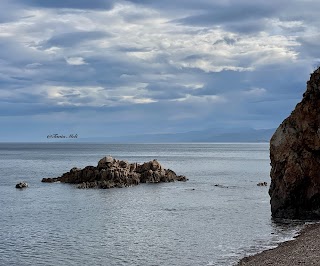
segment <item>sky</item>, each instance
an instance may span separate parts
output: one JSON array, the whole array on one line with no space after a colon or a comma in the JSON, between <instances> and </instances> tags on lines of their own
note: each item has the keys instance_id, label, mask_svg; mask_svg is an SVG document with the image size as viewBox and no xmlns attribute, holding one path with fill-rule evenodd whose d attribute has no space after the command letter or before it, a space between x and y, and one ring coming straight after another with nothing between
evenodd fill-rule
<instances>
[{"instance_id":1,"label":"sky","mask_svg":"<svg viewBox=\"0 0 320 266\"><path fill-rule=\"evenodd\" d=\"M226 129L249 128L262 129L275 128L286 118L301 99L310 75L320 63L320 34L318 29L320 24L320 1L312 0L271 1L259 0L127 0L0 0L0 141L43 141L51 134L78 134L78 138L119 136L126 135L183 132L213 128Z\"/></svg>"}]
</instances>

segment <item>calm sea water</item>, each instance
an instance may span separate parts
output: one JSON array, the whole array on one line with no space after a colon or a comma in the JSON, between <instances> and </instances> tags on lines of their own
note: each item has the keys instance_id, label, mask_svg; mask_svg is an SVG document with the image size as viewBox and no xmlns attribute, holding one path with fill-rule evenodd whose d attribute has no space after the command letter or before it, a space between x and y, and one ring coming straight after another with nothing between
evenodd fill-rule
<instances>
[{"instance_id":1,"label":"calm sea water","mask_svg":"<svg viewBox=\"0 0 320 266\"><path fill-rule=\"evenodd\" d=\"M0 144L0 265L106 265L155 266L233 265L243 256L255 253L292 237L299 230L299 225L286 224L277 224L271 221L268 191L268 187L257 187L258 182L269 181L269 144L98 144L44 144L20 144ZM140 163L157 158L162 165L188 177L189 181L185 183L142 184L136 187L106 190L91 189L80 190L69 184L46 184L40 182L43 177L56 177L76 166L96 165L98 160L106 155L111 155L116 158ZM24 190L15 190L15 184L23 179L31 186Z\"/></svg>"}]
</instances>

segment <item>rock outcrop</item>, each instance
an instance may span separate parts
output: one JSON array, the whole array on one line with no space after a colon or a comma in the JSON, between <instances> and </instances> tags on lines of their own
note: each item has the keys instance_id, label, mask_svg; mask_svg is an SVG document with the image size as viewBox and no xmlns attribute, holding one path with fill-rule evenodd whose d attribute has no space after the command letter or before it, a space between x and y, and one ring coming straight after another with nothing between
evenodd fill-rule
<instances>
[{"instance_id":1,"label":"rock outcrop","mask_svg":"<svg viewBox=\"0 0 320 266\"><path fill-rule=\"evenodd\" d=\"M99 161L97 166L87 166L82 169L76 168L72 168L69 172L65 173L60 177L54 178L43 178L42 182L52 183L53 182L61 182L65 183L78 184L78 188L102 188L104 189L117 187L119 188L137 185L140 183L156 183L163 182L186 181L188 179L184 176L179 176L173 171L169 169L164 169L157 160L155 160L141 164L133 163L127 163L129 162L114 159L110 156L108 156L103 158Z\"/></svg>"},{"instance_id":2,"label":"rock outcrop","mask_svg":"<svg viewBox=\"0 0 320 266\"><path fill-rule=\"evenodd\" d=\"M267 186L267 182L260 182L256 184L258 185L256 186L265 186L266 187Z\"/></svg>"},{"instance_id":3,"label":"rock outcrop","mask_svg":"<svg viewBox=\"0 0 320 266\"><path fill-rule=\"evenodd\" d=\"M15 188L22 189L23 188L27 188L28 187L28 183L24 182L20 182L16 184Z\"/></svg>"},{"instance_id":4,"label":"rock outcrop","mask_svg":"<svg viewBox=\"0 0 320 266\"><path fill-rule=\"evenodd\" d=\"M270 143L271 175L271 183L269 191L271 206L272 216L279 218L302 219L320 219L320 67L312 74L310 79L307 83L307 89L303 96L302 102L298 103L291 115L282 122L272 137Z\"/></svg>"}]
</instances>

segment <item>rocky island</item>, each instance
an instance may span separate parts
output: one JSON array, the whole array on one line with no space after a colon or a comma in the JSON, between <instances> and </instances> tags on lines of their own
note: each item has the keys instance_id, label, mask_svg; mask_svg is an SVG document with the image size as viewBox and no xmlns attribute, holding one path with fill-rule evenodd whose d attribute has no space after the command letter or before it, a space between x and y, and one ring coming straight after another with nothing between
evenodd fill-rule
<instances>
[{"instance_id":1,"label":"rocky island","mask_svg":"<svg viewBox=\"0 0 320 266\"><path fill-rule=\"evenodd\" d=\"M291 115L282 122L272 137L270 143L271 175L271 183L269 191L271 199L271 206L272 216L278 218L301 219L320 219L320 68L317 68L311 76L308 82L306 91L303 95L302 101L298 103Z\"/></svg>"},{"instance_id":2,"label":"rocky island","mask_svg":"<svg viewBox=\"0 0 320 266\"><path fill-rule=\"evenodd\" d=\"M184 176L178 175L173 171L169 169L164 169L159 162L155 160L141 164L135 163L129 163L126 161L113 159L111 156L106 156L99 161L97 166L87 166L83 169L73 168L68 172L64 173L62 176L55 178L43 178L42 182L52 183L53 182L60 182L64 183L77 184L78 188L100 188L105 189L117 187L117 188L126 187L137 185L140 183L157 183L164 182L185 181L189 180Z\"/></svg>"},{"instance_id":3,"label":"rocky island","mask_svg":"<svg viewBox=\"0 0 320 266\"><path fill-rule=\"evenodd\" d=\"M21 189L26 188L30 187L29 186L28 183L24 182L20 182L16 184L15 188Z\"/></svg>"}]
</instances>

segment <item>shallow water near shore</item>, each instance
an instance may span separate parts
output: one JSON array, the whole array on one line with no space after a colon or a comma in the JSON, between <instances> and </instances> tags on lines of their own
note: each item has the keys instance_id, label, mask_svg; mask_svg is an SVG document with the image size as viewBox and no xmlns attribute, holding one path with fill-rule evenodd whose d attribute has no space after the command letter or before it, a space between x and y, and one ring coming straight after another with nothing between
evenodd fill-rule
<instances>
[{"instance_id":1,"label":"shallow water near shore","mask_svg":"<svg viewBox=\"0 0 320 266\"><path fill-rule=\"evenodd\" d=\"M177 144L111 144L49 143L9 144L1 143L0 151L0 265L147 265L189 266L200 265L234 265L240 258L274 246L281 241L292 239L301 227L300 223L275 223L271 218L268 191L268 187L258 187L257 183L266 181L269 185L269 144L219 144L215 143ZM111 155L115 158L142 163L156 158L163 166L189 178L188 182L152 184L142 184L135 187L105 190L94 189L80 190L69 184L48 184L40 182L43 177L56 177L76 166L96 165L99 159L106 155ZM15 189L15 184L22 180L28 182L30 187L23 190Z\"/></svg>"}]
</instances>

